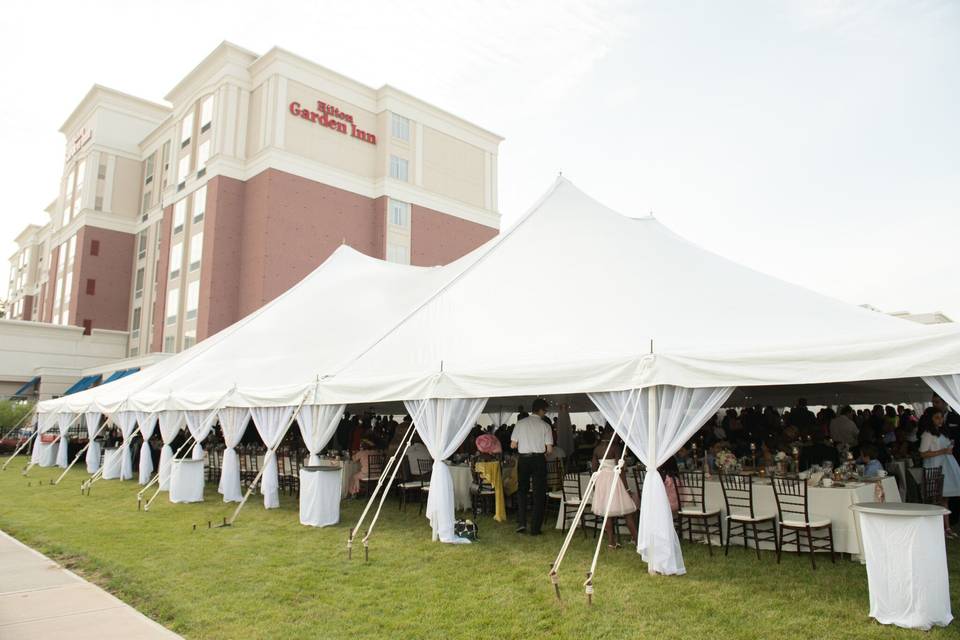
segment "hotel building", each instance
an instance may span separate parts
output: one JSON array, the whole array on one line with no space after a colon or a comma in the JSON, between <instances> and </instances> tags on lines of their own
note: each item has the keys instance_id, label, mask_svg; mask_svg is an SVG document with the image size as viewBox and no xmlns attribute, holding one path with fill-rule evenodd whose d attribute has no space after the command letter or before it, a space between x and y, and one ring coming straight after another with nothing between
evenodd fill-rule
<instances>
[{"instance_id":1,"label":"hotel building","mask_svg":"<svg viewBox=\"0 0 960 640\"><path fill-rule=\"evenodd\" d=\"M392 87L371 88L277 47L261 56L224 42L174 87L160 104L95 85L60 127L66 139L63 176L45 226L28 225L16 239L19 250L11 257L9 315L11 319L82 328L82 334L122 332L126 357L177 352L221 330L275 298L320 264L343 242L375 258L417 265L443 265L498 234L497 160L501 137Z\"/></svg>"}]
</instances>

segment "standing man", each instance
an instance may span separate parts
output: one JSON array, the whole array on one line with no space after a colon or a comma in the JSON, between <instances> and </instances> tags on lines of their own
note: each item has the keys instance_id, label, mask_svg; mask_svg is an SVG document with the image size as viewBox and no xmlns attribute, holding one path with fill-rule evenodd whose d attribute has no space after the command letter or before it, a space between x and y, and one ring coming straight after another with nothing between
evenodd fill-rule
<instances>
[{"instance_id":1,"label":"standing man","mask_svg":"<svg viewBox=\"0 0 960 640\"><path fill-rule=\"evenodd\" d=\"M511 447L519 453L518 472L519 491L518 502L518 533L527 533L527 491L532 480L532 490L533 510L529 535L540 535L546 502L546 455L554 449L552 431L544 418L548 405L546 400L539 398L532 403L531 415L519 420L514 428L511 439Z\"/></svg>"}]
</instances>

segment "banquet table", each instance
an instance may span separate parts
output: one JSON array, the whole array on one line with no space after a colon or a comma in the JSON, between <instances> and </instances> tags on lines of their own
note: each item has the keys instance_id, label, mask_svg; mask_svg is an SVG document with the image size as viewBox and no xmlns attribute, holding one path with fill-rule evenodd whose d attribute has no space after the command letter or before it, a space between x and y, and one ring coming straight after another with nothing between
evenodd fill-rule
<instances>
[{"instance_id":1,"label":"banquet table","mask_svg":"<svg viewBox=\"0 0 960 640\"><path fill-rule=\"evenodd\" d=\"M850 482L843 486L809 488L810 519L828 519L832 522L835 552L848 553L859 559L862 555L862 544L859 531L853 513L849 510L850 506L859 503L876 501L876 482ZM770 479L757 477L754 481L754 493L755 509L758 515L778 513ZM725 516L726 508L719 480L714 478L705 481L705 501L707 510L719 509ZM895 477L887 476L880 481L887 502L902 502ZM628 489L636 493L637 488L632 471L627 469L626 477ZM585 490L591 473L579 473L581 492ZM564 528L562 503L557 516L556 529ZM774 549L774 543L760 543L761 548ZM567 519L567 527L572 522L573 516L572 512ZM726 522L723 518L724 537L726 535Z\"/></svg>"},{"instance_id":2,"label":"banquet table","mask_svg":"<svg viewBox=\"0 0 960 640\"><path fill-rule=\"evenodd\" d=\"M203 494L204 484L204 461L200 459L175 459L171 465L169 499L171 503L181 503L200 502L204 500Z\"/></svg>"},{"instance_id":3,"label":"banquet table","mask_svg":"<svg viewBox=\"0 0 960 640\"><path fill-rule=\"evenodd\" d=\"M868 503L853 504L850 509L858 518L862 536L869 588L870 616L882 624L891 624L901 627L927 630L934 626L947 626L952 620L947 562L943 529L943 515L950 512L937 505L898 503Z\"/></svg>"},{"instance_id":4,"label":"banquet table","mask_svg":"<svg viewBox=\"0 0 960 640\"><path fill-rule=\"evenodd\" d=\"M455 510L462 510L471 508L471 486L473 479L471 469L468 464L448 464L449 469L453 480L455 505Z\"/></svg>"},{"instance_id":5,"label":"banquet table","mask_svg":"<svg viewBox=\"0 0 960 640\"><path fill-rule=\"evenodd\" d=\"M37 466L42 467L52 467L56 465L56 460L59 446L59 442L51 443L38 442L37 445L39 453Z\"/></svg>"},{"instance_id":6,"label":"banquet table","mask_svg":"<svg viewBox=\"0 0 960 640\"><path fill-rule=\"evenodd\" d=\"M102 476L103 480L119 479L121 474L122 452L122 447L108 447L104 449L104 456Z\"/></svg>"},{"instance_id":7,"label":"banquet table","mask_svg":"<svg viewBox=\"0 0 960 640\"><path fill-rule=\"evenodd\" d=\"M345 499L348 495L351 477L360 470L360 464L352 459L343 459L341 462L341 495L340 493L341 499Z\"/></svg>"},{"instance_id":8,"label":"banquet table","mask_svg":"<svg viewBox=\"0 0 960 640\"><path fill-rule=\"evenodd\" d=\"M299 515L301 524L309 526L322 527L333 525L339 522L340 510L341 490L343 483L343 467L337 463L315 466L306 466L301 468L299 476L300 482Z\"/></svg>"}]
</instances>

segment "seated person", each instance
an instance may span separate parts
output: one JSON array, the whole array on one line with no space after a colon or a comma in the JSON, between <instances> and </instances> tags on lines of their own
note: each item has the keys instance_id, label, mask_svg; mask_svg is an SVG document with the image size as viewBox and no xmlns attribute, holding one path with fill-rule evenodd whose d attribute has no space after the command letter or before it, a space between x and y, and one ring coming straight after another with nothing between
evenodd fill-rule
<instances>
[{"instance_id":1,"label":"seated person","mask_svg":"<svg viewBox=\"0 0 960 640\"><path fill-rule=\"evenodd\" d=\"M866 444L861 449L861 458L860 463L864 465L863 478L878 477L883 470L883 466L877 458L877 447L872 444Z\"/></svg>"}]
</instances>

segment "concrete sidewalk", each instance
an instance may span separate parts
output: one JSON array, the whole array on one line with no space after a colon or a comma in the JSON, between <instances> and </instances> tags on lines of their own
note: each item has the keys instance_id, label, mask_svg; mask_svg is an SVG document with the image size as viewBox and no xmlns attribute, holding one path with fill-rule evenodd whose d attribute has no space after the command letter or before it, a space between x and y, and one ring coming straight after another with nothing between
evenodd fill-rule
<instances>
[{"instance_id":1,"label":"concrete sidewalk","mask_svg":"<svg viewBox=\"0 0 960 640\"><path fill-rule=\"evenodd\" d=\"M100 588L86 581L8 535L0 530L0 637L4 640L87 639L105 640L118 639L171 639L181 638Z\"/></svg>"}]
</instances>

